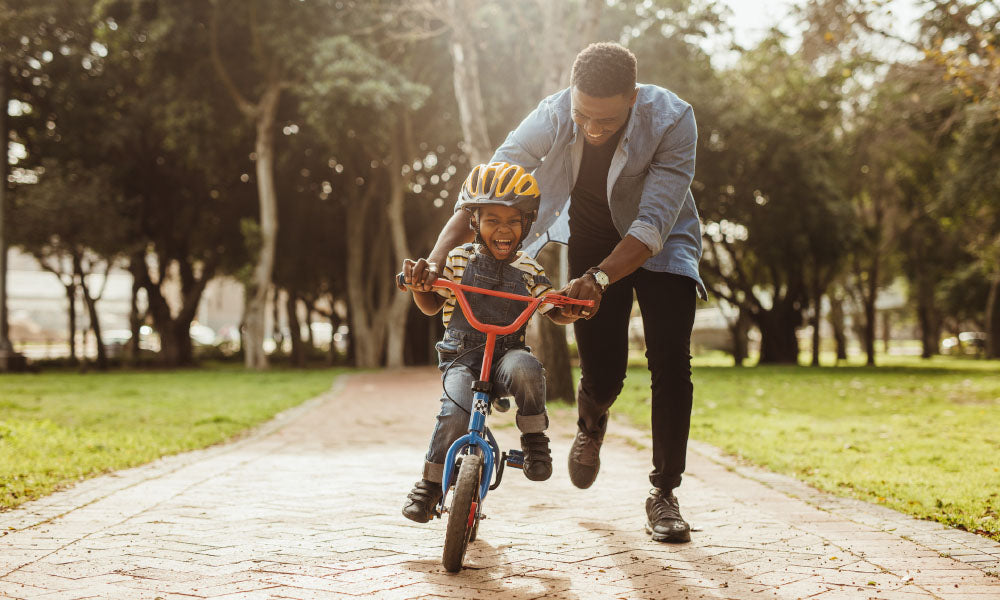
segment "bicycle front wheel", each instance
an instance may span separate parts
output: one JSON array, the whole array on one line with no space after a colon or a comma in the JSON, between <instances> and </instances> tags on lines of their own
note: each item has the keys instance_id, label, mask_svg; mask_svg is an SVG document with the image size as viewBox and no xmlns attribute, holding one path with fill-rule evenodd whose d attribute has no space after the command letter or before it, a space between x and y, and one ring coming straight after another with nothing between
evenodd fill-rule
<instances>
[{"instance_id":1,"label":"bicycle front wheel","mask_svg":"<svg viewBox=\"0 0 1000 600\"><path fill-rule=\"evenodd\" d=\"M461 570L467 547L476 525L479 499L479 490L483 461L482 456L472 454L463 456L461 465L453 492L453 499L449 513L442 559L443 566L450 572L457 572Z\"/></svg>"}]
</instances>

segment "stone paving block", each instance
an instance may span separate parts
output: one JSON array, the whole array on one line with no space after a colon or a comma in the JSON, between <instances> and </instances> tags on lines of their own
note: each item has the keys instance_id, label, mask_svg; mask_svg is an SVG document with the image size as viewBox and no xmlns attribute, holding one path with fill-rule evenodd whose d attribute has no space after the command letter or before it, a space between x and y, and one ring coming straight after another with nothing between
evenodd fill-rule
<instances>
[{"instance_id":1,"label":"stone paving block","mask_svg":"<svg viewBox=\"0 0 1000 600\"><path fill-rule=\"evenodd\" d=\"M342 600L345 596L341 593L323 591L311 589L305 589L290 587L280 587L269 590L270 597L279 600Z\"/></svg>"},{"instance_id":2,"label":"stone paving block","mask_svg":"<svg viewBox=\"0 0 1000 600\"><path fill-rule=\"evenodd\" d=\"M37 600L95 600L103 598L106 592L95 586L85 590L70 590L47 593L37 596Z\"/></svg>"},{"instance_id":3,"label":"stone paving block","mask_svg":"<svg viewBox=\"0 0 1000 600\"><path fill-rule=\"evenodd\" d=\"M16 600L35 598L45 593L51 593L53 590L33 585L0 580L0 598Z\"/></svg>"}]
</instances>

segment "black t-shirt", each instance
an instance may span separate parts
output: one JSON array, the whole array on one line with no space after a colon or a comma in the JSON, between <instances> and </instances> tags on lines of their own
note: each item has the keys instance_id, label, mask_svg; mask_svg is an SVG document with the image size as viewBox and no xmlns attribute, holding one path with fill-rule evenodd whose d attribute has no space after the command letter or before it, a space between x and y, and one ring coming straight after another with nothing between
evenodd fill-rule
<instances>
[{"instance_id":1,"label":"black t-shirt","mask_svg":"<svg viewBox=\"0 0 1000 600\"><path fill-rule=\"evenodd\" d=\"M622 239L612 221L607 194L607 182L610 165L624 129L624 125L601 146L593 146L585 141L582 158L576 182L571 194L569 213L570 243L574 245L581 242L591 245L606 247L608 252Z\"/></svg>"}]
</instances>

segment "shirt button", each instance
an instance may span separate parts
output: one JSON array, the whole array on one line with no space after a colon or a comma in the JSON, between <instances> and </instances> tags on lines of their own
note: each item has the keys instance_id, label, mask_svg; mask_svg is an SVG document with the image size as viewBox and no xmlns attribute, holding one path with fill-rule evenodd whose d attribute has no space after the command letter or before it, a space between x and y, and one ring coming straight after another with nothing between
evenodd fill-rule
<instances>
[{"instance_id":1,"label":"shirt button","mask_svg":"<svg viewBox=\"0 0 1000 600\"><path fill-rule=\"evenodd\" d=\"M555 215L558 216L560 215L560 211L555 211Z\"/></svg>"},{"instance_id":2,"label":"shirt button","mask_svg":"<svg viewBox=\"0 0 1000 600\"><path fill-rule=\"evenodd\" d=\"M536 238L540 237L540 233L536 233Z\"/></svg>"},{"instance_id":3,"label":"shirt button","mask_svg":"<svg viewBox=\"0 0 1000 600\"><path fill-rule=\"evenodd\" d=\"M520 336L519 339L519 341L524 341L524 336Z\"/></svg>"}]
</instances>

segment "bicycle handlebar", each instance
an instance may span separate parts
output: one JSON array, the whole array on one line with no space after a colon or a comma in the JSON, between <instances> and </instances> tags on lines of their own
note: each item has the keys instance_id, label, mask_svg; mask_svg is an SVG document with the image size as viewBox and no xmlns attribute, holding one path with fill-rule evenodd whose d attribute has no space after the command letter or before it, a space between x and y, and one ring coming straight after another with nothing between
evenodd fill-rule
<instances>
[{"instance_id":1,"label":"bicycle handlebar","mask_svg":"<svg viewBox=\"0 0 1000 600\"><path fill-rule=\"evenodd\" d=\"M556 306L576 305L585 306L593 306L594 302L590 300L581 300L558 294L549 293L541 297L532 297L476 287L454 282L439 276L431 285L437 287L451 289L455 294L466 318L475 329L485 333L495 333L499 335L506 335L518 330L530 317L540 304L544 303ZM477 293L521 301L529 303L514 322L506 326L489 325L481 322L474 316L464 292ZM400 286L413 287L405 283L404 273L397 273L396 280Z\"/></svg>"}]
</instances>

